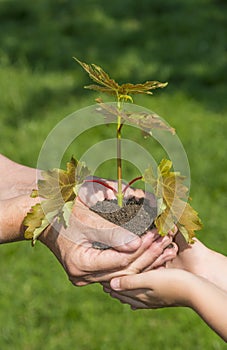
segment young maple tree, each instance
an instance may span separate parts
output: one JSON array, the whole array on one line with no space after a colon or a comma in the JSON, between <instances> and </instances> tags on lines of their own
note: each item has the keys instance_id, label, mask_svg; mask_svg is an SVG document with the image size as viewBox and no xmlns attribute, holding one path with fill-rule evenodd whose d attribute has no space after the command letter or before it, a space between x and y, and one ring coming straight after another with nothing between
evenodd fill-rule
<instances>
[{"instance_id":1,"label":"young maple tree","mask_svg":"<svg viewBox=\"0 0 227 350\"><path fill-rule=\"evenodd\" d=\"M94 64L89 65L75 58L75 59L89 75L89 76L95 83L84 88L90 89L115 96L117 103L116 107L105 103L100 98L96 99L98 103L97 111L112 120L116 120L116 131L117 147L116 151L117 165L117 190L100 179L96 179L88 180L89 171L87 167L73 158L68 162L66 171L59 169L55 169L42 172L43 179L38 181L38 190L32 191L32 196L39 196L45 199L44 201L33 206L25 218L23 223L26 227L25 238L32 239L33 246L41 232L57 217L67 226L69 221L70 212L78 192L80 186L87 181L97 182L106 187L110 188L116 196L119 207L122 207L124 194L129 186L139 179L152 186L157 202L157 216L154 223L160 235L165 235L176 225L185 238L187 242L192 243L196 231L201 229L202 225L197 213L190 205L187 201L188 195L188 188L183 184L184 178L177 172L171 171L172 163L169 159L163 159L160 163L157 170L157 175L155 175L151 166L146 170L143 175L132 179L122 190L122 165L121 148L122 128L126 122L139 127L144 130L147 134L152 135L152 129L160 129L165 130L174 134L175 130L163 122L156 114L144 111L142 112L129 112L123 108L125 102L129 101L133 103L132 95L137 94L152 94L152 90L159 88L163 88L168 84L157 81L150 81L140 84L134 84L128 83L120 85L114 80L100 67Z\"/></svg>"},{"instance_id":2,"label":"young maple tree","mask_svg":"<svg viewBox=\"0 0 227 350\"><path fill-rule=\"evenodd\" d=\"M117 101L117 108L111 107L103 103L101 99L95 100L101 104L99 111L109 117L114 117L117 121L117 128L116 132L117 144L117 173L118 189L116 195L118 202L118 204L121 208L123 203L122 178L122 168L121 145L122 128L125 121L127 121L132 124L136 124L146 130L147 133L151 133L152 128L164 128L174 133L174 129L170 128L158 118L155 114L144 113L135 113L135 114L123 112L122 107L124 101L128 101L133 102L131 95L136 94L152 94L151 90L159 88L163 88L169 83L163 83L156 81L148 81L142 84L134 84L128 83L120 85L114 80L110 78L108 74L100 67L94 64L90 65L82 62L76 58L74 58L89 75L89 76L96 84L85 86L85 88L101 92L107 94L114 95Z\"/></svg>"}]
</instances>

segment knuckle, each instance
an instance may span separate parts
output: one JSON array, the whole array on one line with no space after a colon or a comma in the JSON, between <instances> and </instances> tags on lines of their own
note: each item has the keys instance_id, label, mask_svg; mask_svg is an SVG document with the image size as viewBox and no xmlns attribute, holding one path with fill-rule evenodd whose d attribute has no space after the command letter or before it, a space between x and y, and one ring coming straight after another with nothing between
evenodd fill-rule
<instances>
[{"instance_id":1,"label":"knuckle","mask_svg":"<svg viewBox=\"0 0 227 350\"><path fill-rule=\"evenodd\" d=\"M123 268L127 267L130 263L130 261L128 257L126 256L124 257L123 257L119 263L119 267L120 269Z\"/></svg>"}]
</instances>

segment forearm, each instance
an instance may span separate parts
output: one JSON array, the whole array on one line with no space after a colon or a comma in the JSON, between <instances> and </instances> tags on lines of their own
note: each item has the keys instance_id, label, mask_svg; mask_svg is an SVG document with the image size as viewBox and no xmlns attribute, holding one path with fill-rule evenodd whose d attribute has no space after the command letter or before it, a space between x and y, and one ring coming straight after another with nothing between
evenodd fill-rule
<instances>
[{"instance_id":1,"label":"forearm","mask_svg":"<svg viewBox=\"0 0 227 350\"><path fill-rule=\"evenodd\" d=\"M23 235L24 231L23 224L23 220L26 214L30 209L38 200L30 197L32 189L36 187L37 169L30 168L14 162L0 154L0 243L4 243L16 241L24 239Z\"/></svg>"},{"instance_id":2,"label":"forearm","mask_svg":"<svg viewBox=\"0 0 227 350\"><path fill-rule=\"evenodd\" d=\"M176 243L179 247L179 252L176 258L172 261L167 264L167 268L177 268L181 269L186 270L196 275L198 275L206 279L215 284L227 292L227 279L222 277L227 275L227 257L217 252L210 249L197 239L195 239L195 243L191 245L188 245L180 233L176 237Z\"/></svg>"},{"instance_id":3,"label":"forearm","mask_svg":"<svg viewBox=\"0 0 227 350\"><path fill-rule=\"evenodd\" d=\"M191 286L190 291L191 295L190 296L189 306L196 311L205 322L217 333L227 342L227 312L226 314L227 306L227 293L218 287L214 284L202 278L196 277L196 289Z\"/></svg>"},{"instance_id":4,"label":"forearm","mask_svg":"<svg viewBox=\"0 0 227 350\"><path fill-rule=\"evenodd\" d=\"M0 201L0 244L24 240L24 233L23 220L29 210L34 205L40 200L36 198L31 198L29 194L17 197Z\"/></svg>"},{"instance_id":5,"label":"forearm","mask_svg":"<svg viewBox=\"0 0 227 350\"><path fill-rule=\"evenodd\" d=\"M0 200L3 200L27 194L30 194L32 189L36 187L36 181L39 171L36 169L25 166L14 162L0 154Z\"/></svg>"}]
</instances>

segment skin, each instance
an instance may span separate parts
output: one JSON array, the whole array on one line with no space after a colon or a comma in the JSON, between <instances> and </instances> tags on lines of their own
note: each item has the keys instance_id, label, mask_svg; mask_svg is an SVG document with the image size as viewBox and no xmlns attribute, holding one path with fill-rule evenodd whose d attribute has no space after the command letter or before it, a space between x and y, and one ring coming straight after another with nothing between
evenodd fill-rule
<instances>
[{"instance_id":1,"label":"skin","mask_svg":"<svg viewBox=\"0 0 227 350\"><path fill-rule=\"evenodd\" d=\"M220 337L227 342L227 317L226 313L227 305L227 292L220 288L218 286L204 278L193 274L187 271L178 269L172 269L160 268L155 270L135 275L125 276L121 278L116 278L112 280L110 285L112 289L104 287L105 291L110 293L112 297L119 299L123 303L131 305L132 309L153 309L174 306L183 306L192 308Z\"/></svg>"},{"instance_id":2,"label":"skin","mask_svg":"<svg viewBox=\"0 0 227 350\"><path fill-rule=\"evenodd\" d=\"M175 259L167 263L167 268L176 268L183 269L192 273L200 276L206 279L215 284L219 287L227 291L227 279L222 277L227 275L227 257L211 249L206 246L200 241L198 239L194 239L195 243L192 245L188 245L185 241L181 234L178 233L174 239L179 248L178 254Z\"/></svg>"},{"instance_id":3,"label":"skin","mask_svg":"<svg viewBox=\"0 0 227 350\"><path fill-rule=\"evenodd\" d=\"M131 305L132 309L153 309L174 306L183 306L192 308L210 327L227 342L227 318L226 314L227 300L227 283L225 278L227 271L227 257L208 248L197 239L193 245L188 245L179 232L175 238L179 248L177 257L172 260L167 262L164 267L151 271L135 275L121 277L112 279L110 283L104 283L104 290L112 295L111 296L118 299L123 303L127 303Z\"/></svg>"},{"instance_id":4,"label":"skin","mask_svg":"<svg viewBox=\"0 0 227 350\"><path fill-rule=\"evenodd\" d=\"M95 282L108 281L112 278L121 275L133 274L165 264L167 260L169 260L176 256L177 250L176 244L173 244L172 249L166 249L173 240L174 233L170 232L168 236L164 237L160 237L156 231L150 231L141 238L124 229L109 223L108 222L89 210L89 206L96 200L100 200L113 196L112 192L107 190L102 185L87 183L81 189L74 206L72 214L70 218L70 226L66 229L58 224L50 225L41 235L39 240L51 250L65 270L70 281L77 286L81 286ZM30 168L16 163L0 155L0 236L0 244L24 240L24 228L22 222L26 214L35 203L39 202L39 198L30 198L31 189L36 188L36 179L39 174L36 169ZM114 248L102 251L92 248L92 242L97 240L107 244L111 243Z\"/></svg>"}]
</instances>

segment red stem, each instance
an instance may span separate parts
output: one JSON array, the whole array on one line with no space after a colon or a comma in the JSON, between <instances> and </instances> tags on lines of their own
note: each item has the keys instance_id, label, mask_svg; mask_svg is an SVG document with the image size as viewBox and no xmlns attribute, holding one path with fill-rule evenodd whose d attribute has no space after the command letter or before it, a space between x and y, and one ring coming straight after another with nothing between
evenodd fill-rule
<instances>
[{"instance_id":1,"label":"red stem","mask_svg":"<svg viewBox=\"0 0 227 350\"><path fill-rule=\"evenodd\" d=\"M115 195L116 193L117 195L117 190L110 185L100 180L92 179L94 180L85 180L85 182L91 182L98 183L102 185L107 188L111 189Z\"/></svg>"},{"instance_id":2,"label":"red stem","mask_svg":"<svg viewBox=\"0 0 227 350\"><path fill-rule=\"evenodd\" d=\"M140 177L137 177L131 180L126 186L122 192L125 193L128 188L135 182L142 179L142 176L138 176Z\"/></svg>"},{"instance_id":3,"label":"red stem","mask_svg":"<svg viewBox=\"0 0 227 350\"><path fill-rule=\"evenodd\" d=\"M85 180L85 182L91 182L98 183L109 189L111 189L115 195L119 192L118 191L110 185L100 180L94 179L92 180ZM122 193L125 193L128 188L134 183L137 181L142 179L142 176L138 176L140 177L137 177L133 179L129 182L128 183L123 190Z\"/></svg>"}]
</instances>

